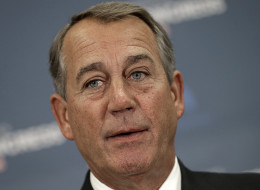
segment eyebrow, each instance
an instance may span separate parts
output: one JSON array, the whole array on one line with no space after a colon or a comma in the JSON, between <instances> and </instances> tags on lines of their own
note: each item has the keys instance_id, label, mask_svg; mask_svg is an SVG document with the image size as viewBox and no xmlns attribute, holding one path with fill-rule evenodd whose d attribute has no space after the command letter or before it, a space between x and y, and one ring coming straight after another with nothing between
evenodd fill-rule
<instances>
[{"instance_id":1,"label":"eyebrow","mask_svg":"<svg viewBox=\"0 0 260 190\"><path fill-rule=\"evenodd\" d=\"M95 62L91 64L81 68L78 73L76 77L76 81L79 83L80 79L81 81L82 76L88 72L95 71L101 71L103 68L103 63L101 62ZM139 55L129 56L128 56L125 62L126 67L128 67L137 63L141 60L147 60L152 64L154 63L152 59L148 55L144 54L137 54Z\"/></svg>"},{"instance_id":2,"label":"eyebrow","mask_svg":"<svg viewBox=\"0 0 260 190\"><path fill-rule=\"evenodd\" d=\"M151 57L145 54L140 54L136 55L127 57L127 58L125 62L127 66L130 65L136 64L137 63L141 60L147 60L151 63L154 64L154 62Z\"/></svg>"},{"instance_id":3,"label":"eyebrow","mask_svg":"<svg viewBox=\"0 0 260 190\"><path fill-rule=\"evenodd\" d=\"M76 77L77 82L79 82L84 74L91 71L98 71L102 70L102 64L103 66L102 62L97 62L93 63L84 67L81 68Z\"/></svg>"}]
</instances>

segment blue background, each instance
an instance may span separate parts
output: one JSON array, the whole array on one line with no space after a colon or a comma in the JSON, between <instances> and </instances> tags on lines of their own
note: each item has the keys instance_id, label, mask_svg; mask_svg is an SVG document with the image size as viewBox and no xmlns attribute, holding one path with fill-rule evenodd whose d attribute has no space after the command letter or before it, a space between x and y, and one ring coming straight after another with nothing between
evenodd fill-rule
<instances>
[{"instance_id":1,"label":"blue background","mask_svg":"<svg viewBox=\"0 0 260 190\"><path fill-rule=\"evenodd\" d=\"M190 169L197 170L230 172L253 171L260 172L260 152L259 148L260 140L259 136L260 132L260 78L259 74L260 68L260 1L254 0L178 0L146 1L137 1L152 12L166 5L184 5L191 2L191 7L201 6L209 1L220 2L223 6L222 12L217 13L210 9L199 16L203 9L177 21L172 17L161 22L167 29L174 45L177 67L183 74L185 85L186 110L184 116L179 121L176 142L177 155ZM54 92L51 79L48 72L48 50L56 33L69 21L70 16L89 7L101 1L71 0L26 0L22 1L14 0L1 0L0 13L0 110L0 146L7 147L8 142L15 142L18 132L24 135L27 130L33 128L37 129L43 125L53 125L54 118L52 114L49 102L50 95ZM83 182L87 168L86 164L73 142L67 141L60 135L58 143L42 148L38 146L33 149L21 151L14 154L11 149L4 152L0 150L0 189L7 190L19 189L23 190L70 189L79 189ZM188 11L180 8L176 18ZM34 132L36 136L41 134Z\"/></svg>"}]
</instances>

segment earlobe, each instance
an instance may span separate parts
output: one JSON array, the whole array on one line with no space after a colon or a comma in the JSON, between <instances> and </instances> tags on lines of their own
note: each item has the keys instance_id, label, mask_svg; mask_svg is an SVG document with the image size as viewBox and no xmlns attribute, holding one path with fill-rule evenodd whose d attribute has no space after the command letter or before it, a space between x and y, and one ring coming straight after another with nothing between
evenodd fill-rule
<instances>
[{"instance_id":1,"label":"earlobe","mask_svg":"<svg viewBox=\"0 0 260 190\"><path fill-rule=\"evenodd\" d=\"M175 106L178 120L183 115L185 106L184 101L184 88L183 79L181 73L178 71L174 71L173 76L173 80L171 88L172 92L174 94L174 98Z\"/></svg>"},{"instance_id":2,"label":"earlobe","mask_svg":"<svg viewBox=\"0 0 260 190\"><path fill-rule=\"evenodd\" d=\"M57 94L53 94L50 98L50 101L53 113L61 131L64 137L70 140L74 140L74 137L72 131L71 126L69 122L68 116L67 103L61 96Z\"/></svg>"}]
</instances>

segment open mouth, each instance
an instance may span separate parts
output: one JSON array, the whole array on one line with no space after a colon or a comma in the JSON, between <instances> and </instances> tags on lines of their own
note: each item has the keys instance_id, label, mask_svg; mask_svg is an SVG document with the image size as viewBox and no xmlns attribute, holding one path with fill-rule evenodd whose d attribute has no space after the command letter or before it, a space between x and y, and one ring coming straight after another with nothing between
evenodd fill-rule
<instances>
[{"instance_id":1,"label":"open mouth","mask_svg":"<svg viewBox=\"0 0 260 190\"><path fill-rule=\"evenodd\" d=\"M135 132L131 132L121 133L114 136L111 137L117 137L130 135L141 132L143 131L137 131Z\"/></svg>"},{"instance_id":2,"label":"open mouth","mask_svg":"<svg viewBox=\"0 0 260 190\"><path fill-rule=\"evenodd\" d=\"M149 130L146 129L144 130L129 131L123 132L119 132L115 134L110 136L109 139L127 140L134 140L138 138L142 135L147 131Z\"/></svg>"}]
</instances>

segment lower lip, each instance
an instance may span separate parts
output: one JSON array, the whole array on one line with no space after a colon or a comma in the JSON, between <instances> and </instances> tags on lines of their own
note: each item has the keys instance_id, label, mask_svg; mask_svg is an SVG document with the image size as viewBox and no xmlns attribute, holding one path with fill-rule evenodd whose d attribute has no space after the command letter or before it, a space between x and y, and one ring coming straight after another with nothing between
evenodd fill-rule
<instances>
[{"instance_id":1,"label":"lower lip","mask_svg":"<svg viewBox=\"0 0 260 190\"><path fill-rule=\"evenodd\" d=\"M140 140L147 132L147 130L143 130L145 131L135 132L131 133L127 135L121 135L113 137L107 138L110 140L120 142L131 142Z\"/></svg>"}]
</instances>

